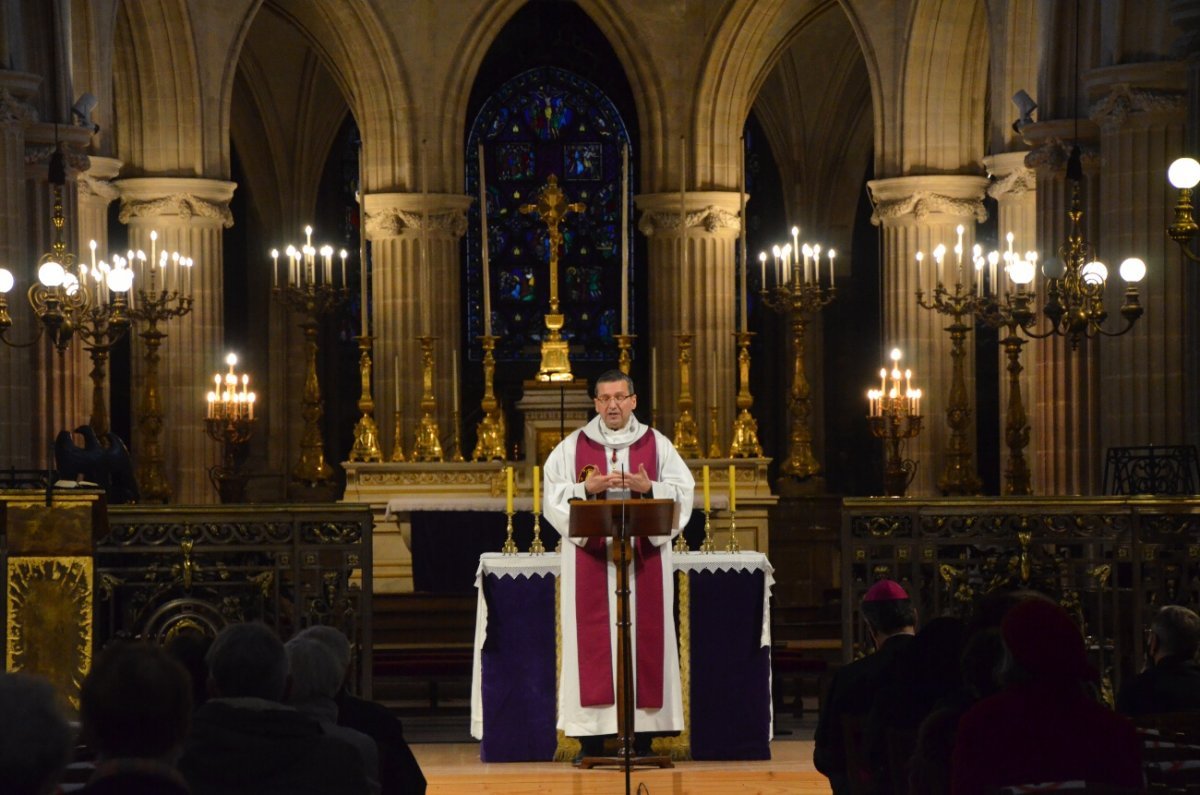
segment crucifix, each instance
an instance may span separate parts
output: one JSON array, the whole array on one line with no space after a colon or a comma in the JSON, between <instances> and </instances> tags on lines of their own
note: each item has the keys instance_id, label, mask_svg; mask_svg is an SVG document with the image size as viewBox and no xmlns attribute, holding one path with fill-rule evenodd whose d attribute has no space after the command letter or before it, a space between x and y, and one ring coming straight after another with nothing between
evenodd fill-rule
<instances>
[{"instance_id":1,"label":"crucifix","mask_svg":"<svg viewBox=\"0 0 1200 795\"><path fill-rule=\"evenodd\" d=\"M537 378L542 381L573 381L568 358L568 345L561 335L565 317L560 313L558 290L558 258L563 239L560 225L569 213L582 213L587 207L581 202L567 203L565 195L559 187L556 175L551 174L538 194L536 203L521 205L518 210L523 214L536 213L539 219L547 226L550 248L549 256L550 288L549 312L544 316L547 333L542 342L541 361Z\"/></svg>"}]
</instances>

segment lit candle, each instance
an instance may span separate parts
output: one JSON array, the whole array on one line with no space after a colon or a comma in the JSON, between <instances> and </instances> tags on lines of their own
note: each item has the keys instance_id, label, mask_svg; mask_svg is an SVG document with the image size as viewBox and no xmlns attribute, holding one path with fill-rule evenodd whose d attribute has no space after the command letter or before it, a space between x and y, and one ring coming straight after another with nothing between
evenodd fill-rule
<instances>
[{"instance_id":1,"label":"lit candle","mask_svg":"<svg viewBox=\"0 0 1200 795\"><path fill-rule=\"evenodd\" d=\"M962 270L963 240L964 228L961 224L956 227L957 242L954 249L957 259L958 275L957 279L960 284L962 280Z\"/></svg>"},{"instance_id":2,"label":"lit candle","mask_svg":"<svg viewBox=\"0 0 1200 795\"><path fill-rule=\"evenodd\" d=\"M766 276L766 267L767 255L765 251L764 251L759 254L760 270L760 289L766 291L767 287Z\"/></svg>"},{"instance_id":3,"label":"lit candle","mask_svg":"<svg viewBox=\"0 0 1200 795\"><path fill-rule=\"evenodd\" d=\"M743 333L748 332L748 315L747 300L748 278L747 243L746 189L745 149L743 138L739 136L739 160L741 168L740 193L739 191L740 207L739 215L740 221L740 254L742 270L740 301L741 329Z\"/></svg>"},{"instance_id":4,"label":"lit candle","mask_svg":"<svg viewBox=\"0 0 1200 795\"><path fill-rule=\"evenodd\" d=\"M830 287L834 286L835 275L834 260L836 256L836 251L833 249L828 250Z\"/></svg>"},{"instance_id":5,"label":"lit candle","mask_svg":"<svg viewBox=\"0 0 1200 795\"><path fill-rule=\"evenodd\" d=\"M540 513L541 502L540 499L540 485L541 479L539 466L535 465L533 468L532 487L533 491L533 513Z\"/></svg>"},{"instance_id":6,"label":"lit candle","mask_svg":"<svg viewBox=\"0 0 1200 795\"><path fill-rule=\"evenodd\" d=\"M729 471L729 507L731 512L736 511L736 466L731 464L728 469Z\"/></svg>"},{"instance_id":7,"label":"lit candle","mask_svg":"<svg viewBox=\"0 0 1200 795\"><path fill-rule=\"evenodd\" d=\"M922 288L922 272L923 252L917 251L915 257L917 268L917 281L918 289Z\"/></svg>"},{"instance_id":8,"label":"lit candle","mask_svg":"<svg viewBox=\"0 0 1200 795\"><path fill-rule=\"evenodd\" d=\"M797 258L802 250L800 245L798 242L799 226L792 226L791 231L793 242L793 251L797 252ZM805 266L805 272L804 276L806 283L808 279L808 265L806 257Z\"/></svg>"},{"instance_id":9,"label":"lit candle","mask_svg":"<svg viewBox=\"0 0 1200 795\"><path fill-rule=\"evenodd\" d=\"M158 231L152 230L150 234L151 244L151 249L150 260L152 272L156 262L156 245L158 237Z\"/></svg>"},{"instance_id":10,"label":"lit candle","mask_svg":"<svg viewBox=\"0 0 1200 795\"><path fill-rule=\"evenodd\" d=\"M348 253L344 248L339 251L340 259L341 283L343 291L347 287L346 277L346 262Z\"/></svg>"},{"instance_id":11,"label":"lit candle","mask_svg":"<svg viewBox=\"0 0 1200 795\"><path fill-rule=\"evenodd\" d=\"M628 319L629 297L628 272L629 268L628 255L628 183L629 179L628 146L624 145L621 150L622 160L622 166L620 187L621 193L621 229L620 242L621 256L620 265L621 269L620 280L620 327L622 335L629 335Z\"/></svg>"},{"instance_id":12,"label":"lit candle","mask_svg":"<svg viewBox=\"0 0 1200 795\"><path fill-rule=\"evenodd\" d=\"M881 368L880 372L881 382L881 393L886 394L886 382L887 372L885 368Z\"/></svg>"},{"instance_id":13,"label":"lit candle","mask_svg":"<svg viewBox=\"0 0 1200 795\"><path fill-rule=\"evenodd\" d=\"M513 475L513 467L508 465L505 469L506 477L506 513L513 514L513 490L514 486Z\"/></svg>"},{"instance_id":14,"label":"lit candle","mask_svg":"<svg viewBox=\"0 0 1200 795\"><path fill-rule=\"evenodd\" d=\"M482 143L478 147L478 155L480 202L482 282L484 325L484 336L491 336L491 312L490 289L489 260L487 221L487 212L484 150Z\"/></svg>"},{"instance_id":15,"label":"lit candle","mask_svg":"<svg viewBox=\"0 0 1200 795\"><path fill-rule=\"evenodd\" d=\"M707 514L711 510L710 487L710 472L708 464L702 466L703 494L704 510Z\"/></svg>"},{"instance_id":16,"label":"lit candle","mask_svg":"<svg viewBox=\"0 0 1200 795\"><path fill-rule=\"evenodd\" d=\"M273 275L273 287L278 288L278 255L279 253L277 249L272 249L270 253L273 261L272 269Z\"/></svg>"}]
</instances>

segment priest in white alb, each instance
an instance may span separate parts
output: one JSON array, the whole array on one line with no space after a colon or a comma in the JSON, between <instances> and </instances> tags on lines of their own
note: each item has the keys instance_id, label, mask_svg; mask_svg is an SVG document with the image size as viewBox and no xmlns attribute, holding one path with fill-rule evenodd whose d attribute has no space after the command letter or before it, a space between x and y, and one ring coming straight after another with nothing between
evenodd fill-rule
<instances>
[{"instance_id":1,"label":"priest in white alb","mask_svg":"<svg viewBox=\"0 0 1200 795\"><path fill-rule=\"evenodd\" d=\"M615 565L612 561L611 539L568 538L570 503L576 500L649 498L674 500L679 505L678 519L669 536L635 538L631 578L632 650L634 675L634 725L638 755L647 754L650 735L682 732L683 714L674 619L671 541L687 524L693 505L694 478L669 439L633 416L637 403L633 380L615 369L603 373L595 382L596 417L564 439L546 459L544 471L544 515L564 539L560 580L560 620L562 631L562 656L558 700L558 728L568 736L581 738L584 757L601 755L600 737L616 734L616 627Z\"/></svg>"}]
</instances>

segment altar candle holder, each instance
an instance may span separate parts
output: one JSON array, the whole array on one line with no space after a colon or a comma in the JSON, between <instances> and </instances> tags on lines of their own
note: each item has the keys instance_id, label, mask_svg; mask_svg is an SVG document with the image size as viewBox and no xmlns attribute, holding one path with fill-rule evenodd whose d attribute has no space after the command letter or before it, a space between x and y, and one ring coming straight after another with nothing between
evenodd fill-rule
<instances>
[{"instance_id":1,"label":"altar candle holder","mask_svg":"<svg viewBox=\"0 0 1200 795\"><path fill-rule=\"evenodd\" d=\"M719 442L718 407L714 405L709 408L710 418L710 445L708 453L708 458L721 458L723 453Z\"/></svg>"},{"instance_id":2,"label":"altar candle holder","mask_svg":"<svg viewBox=\"0 0 1200 795\"><path fill-rule=\"evenodd\" d=\"M541 555L545 553L545 548L540 536L540 512L533 512L533 539L529 550L531 555Z\"/></svg>"},{"instance_id":3,"label":"altar candle holder","mask_svg":"<svg viewBox=\"0 0 1200 795\"><path fill-rule=\"evenodd\" d=\"M399 409L394 412L394 430L392 451L390 462L397 463L406 461L404 450L403 415Z\"/></svg>"},{"instance_id":4,"label":"altar candle holder","mask_svg":"<svg viewBox=\"0 0 1200 795\"><path fill-rule=\"evenodd\" d=\"M456 409L451 412L452 432L452 449L451 462L464 462L465 458L462 454L460 421L460 412Z\"/></svg>"},{"instance_id":5,"label":"altar candle holder","mask_svg":"<svg viewBox=\"0 0 1200 795\"><path fill-rule=\"evenodd\" d=\"M710 521L711 511L704 511L705 518L704 525L704 538L699 549L701 553L709 554L715 552L715 546Z\"/></svg>"},{"instance_id":6,"label":"altar candle holder","mask_svg":"<svg viewBox=\"0 0 1200 795\"><path fill-rule=\"evenodd\" d=\"M506 511L506 539L502 547L502 554L507 555L515 555L519 551L515 543L513 535L513 520L514 512L510 511Z\"/></svg>"},{"instance_id":7,"label":"altar candle holder","mask_svg":"<svg viewBox=\"0 0 1200 795\"><path fill-rule=\"evenodd\" d=\"M730 537L726 547L726 552L731 553L739 553L741 550L737 539L736 522L736 510L730 509Z\"/></svg>"},{"instance_id":8,"label":"altar candle holder","mask_svg":"<svg viewBox=\"0 0 1200 795\"><path fill-rule=\"evenodd\" d=\"M624 375L629 375L631 370L632 360L631 351L633 340L636 339L636 335L622 334L614 335L614 338L617 342L619 351L618 364L619 369Z\"/></svg>"}]
</instances>

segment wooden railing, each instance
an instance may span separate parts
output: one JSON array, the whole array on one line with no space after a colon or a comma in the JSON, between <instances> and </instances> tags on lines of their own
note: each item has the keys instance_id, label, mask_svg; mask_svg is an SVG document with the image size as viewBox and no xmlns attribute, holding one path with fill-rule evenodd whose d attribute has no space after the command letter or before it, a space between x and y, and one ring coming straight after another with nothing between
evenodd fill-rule
<instances>
[{"instance_id":1,"label":"wooden railing","mask_svg":"<svg viewBox=\"0 0 1200 795\"><path fill-rule=\"evenodd\" d=\"M968 617L981 598L998 589L1032 588L1050 595L1076 616L1083 629L1093 661L1113 688L1142 669L1144 653L1143 637L1158 607L1167 604L1200 605L1200 498L1137 497L1133 498L955 498L935 500L880 498L844 500L842 533L843 653L847 661L870 646L857 610L865 590L879 578L898 579L910 593L923 620L946 614Z\"/></svg>"}]
</instances>

